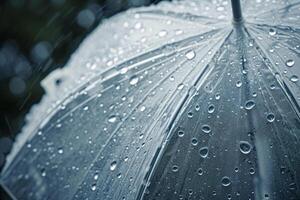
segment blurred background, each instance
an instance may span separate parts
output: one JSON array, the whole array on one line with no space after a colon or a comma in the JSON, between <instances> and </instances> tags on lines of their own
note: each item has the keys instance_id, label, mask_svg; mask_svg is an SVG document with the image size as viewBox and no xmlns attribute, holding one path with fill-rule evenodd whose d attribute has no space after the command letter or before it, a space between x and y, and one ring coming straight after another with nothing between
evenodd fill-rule
<instances>
[{"instance_id":1,"label":"blurred background","mask_svg":"<svg viewBox=\"0 0 300 200\"><path fill-rule=\"evenodd\" d=\"M39 102L44 93L43 89L40 85L40 81L52 71L57 68L63 67L68 60L70 56L80 43L102 20L128 8L158 3L160 0L57 0L2 0L0 3L0 171L5 162L5 158L11 149L12 144L15 138L24 124L24 118L32 105Z\"/></svg>"}]
</instances>

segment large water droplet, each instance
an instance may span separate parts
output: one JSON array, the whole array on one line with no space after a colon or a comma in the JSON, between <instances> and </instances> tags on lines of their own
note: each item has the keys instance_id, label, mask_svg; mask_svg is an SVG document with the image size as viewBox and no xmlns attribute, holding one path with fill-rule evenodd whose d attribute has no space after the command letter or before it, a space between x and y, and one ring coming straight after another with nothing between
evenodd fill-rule
<instances>
[{"instance_id":1,"label":"large water droplet","mask_svg":"<svg viewBox=\"0 0 300 200\"><path fill-rule=\"evenodd\" d=\"M179 168L177 165L173 165L172 167L172 171L175 172L177 172Z\"/></svg>"},{"instance_id":2,"label":"large water droplet","mask_svg":"<svg viewBox=\"0 0 300 200\"><path fill-rule=\"evenodd\" d=\"M255 102L252 100L248 100L245 105L245 109L248 110L250 110L254 108L255 106Z\"/></svg>"},{"instance_id":3,"label":"large water droplet","mask_svg":"<svg viewBox=\"0 0 300 200\"><path fill-rule=\"evenodd\" d=\"M192 118L193 116L193 112L188 112L187 116L189 117L187 118Z\"/></svg>"},{"instance_id":4,"label":"large water droplet","mask_svg":"<svg viewBox=\"0 0 300 200\"><path fill-rule=\"evenodd\" d=\"M130 85L136 85L138 83L139 79L136 75L135 75L131 77L129 81Z\"/></svg>"},{"instance_id":5,"label":"large water droplet","mask_svg":"<svg viewBox=\"0 0 300 200\"><path fill-rule=\"evenodd\" d=\"M272 28L270 28L269 31L269 35L273 36L276 35L276 30Z\"/></svg>"},{"instance_id":6,"label":"large water droplet","mask_svg":"<svg viewBox=\"0 0 300 200\"><path fill-rule=\"evenodd\" d=\"M62 148L58 148L58 152L59 154L63 154L63 152L64 152Z\"/></svg>"},{"instance_id":7,"label":"large water droplet","mask_svg":"<svg viewBox=\"0 0 300 200\"><path fill-rule=\"evenodd\" d=\"M241 81L237 81L236 83L236 87L240 88L242 86L242 82Z\"/></svg>"},{"instance_id":8,"label":"large water droplet","mask_svg":"<svg viewBox=\"0 0 300 200\"><path fill-rule=\"evenodd\" d=\"M188 60L192 60L195 56L196 55L194 51L192 50L191 50L187 52L186 53L185 55Z\"/></svg>"},{"instance_id":9,"label":"large water droplet","mask_svg":"<svg viewBox=\"0 0 300 200\"><path fill-rule=\"evenodd\" d=\"M182 90L184 88L184 84L180 83L182 84L179 84L177 88L178 90Z\"/></svg>"},{"instance_id":10,"label":"large water droplet","mask_svg":"<svg viewBox=\"0 0 300 200\"><path fill-rule=\"evenodd\" d=\"M98 180L99 176L98 173L95 173L93 178L95 179L93 180Z\"/></svg>"},{"instance_id":11,"label":"large water droplet","mask_svg":"<svg viewBox=\"0 0 300 200\"><path fill-rule=\"evenodd\" d=\"M291 59L290 59L286 61L286 66L291 67L293 67L295 63L295 61Z\"/></svg>"},{"instance_id":12,"label":"large water droplet","mask_svg":"<svg viewBox=\"0 0 300 200\"><path fill-rule=\"evenodd\" d=\"M215 110L215 108L213 104L209 105L208 109L208 113L210 113L210 114L214 112Z\"/></svg>"},{"instance_id":13,"label":"large water droplet","mask_svg":"<svg viewBox=\"0 0 300 200\"><path fill-rule=\"evenodd\" d=\"M169 33L165 30L162 30L158 33L159 37L164 37Z\"/></svg>"},{"instance_id":14,"label":"large water droplet","mask_svg":"<svg viewBox=\"0 0 300 200\"><path fill-rule=\"evenodd\" d=\"M222 185L225 187L227 187L231 185L231 181L229 177L225 176L224 176L221 181Z\"/></svg>"},{"instance_id":15,"label":"large water droplet","mask_svg":"<svg viewBox=\"0 0 300 200\"><path fill-rule=\"evenodd\" d=\"M46 172L45 169L42 169L41 172L41 176L44 177L46 176Z\"/></svg>"},{"instance_id":16,"label":"large water droplet","mask_svg":"<svg viewBox=\"0 0 300 200\"><path fill-rule=\"evenodd\" d=\"M199 151L200 155L202 158L206 158L208 155L208 147L202 147Z\"/></svg>"},{"instance_id":17,"label":"large water droplet","mask_svg":"<svg viewBox=\"0 0 300 200\"><path fill-rule=\"evenodd\" d=\"M115 170L117 166L117 162L115 161L113 161L110 165L110 170L113 171Z\"/></svg>"},{"instance_id":18,"label":"large water droplet","mask_svg":"<svg viewBox=\"0 0 300 200\"><path fill-rule=\"evenodd\" d=\"M269 122L273 122L275 119L275 115L273 113L269 113L267 116L267 121Z\"/></svg>"},{"instance_id":19,"label":"large water droplet","mask_svg":"<svg viewBox=\"0 0 300 200\"><path fill-rule=\"evenodd\" d=\"M298 76L294 75L293 74L290 78L291 82L295 83L298 82L299 79Z\"/></svg>"},{"instance_id":20,"label":"large water droplet","mask_svg":"<svg viewBox=\"0 0 300 200\"><path fill-rule=\"evenodd\" d=\"M198 174L199 175L201 175L199 176L203 175L203 170L204 169L200 168L197 170Z\"/></svg>"},{"instance_id":21,"label":"large water droplet","mask_svg":"<svg viewBox=\"0 0 300 200\"><path fill-rule=\"evenodd\" d=\"M198 140L196 138L192 138L192 140L191 141L193 146L196 146L198 144Z\"/></svg>"},{"instance_id":22,"label":"large water droplet","mask_svg":"<svg viewBox=\"0 0 300 200\"><path fill-rule=\"evenodd\" d=\"M240 151L244 154L249 154L251 152L252 148L252 146L249 142L245 141L240 141L239 146Z\"/></svg>"},{"instance_id":23,"label":"large water droplet","mask_svg":"<svg viewBox=\"0 0 300 200\"><path fill-rule=\"evenodd\" d=\"M176 29L178 30L175 30L175 35L181 35L183 32L184 31L180 29Z\"/></svg>"},{"instance_id":24,"label":"large water droplet","mask_svg":"<svg viewBox=\"0 0 300 200\"><path fill-rule=\"evenodd\" d=\"M94 184L91 186L91 190L94 191L96 190L96 184Z\"/></svg>"},{"instance_id":25,"label":"large water droplet","mask_svg":"<svg viewBox=\"0 0 300 200\"><path fill-rule=\"evenodd\" d=\"M178 132L178 136L181 137L185 136L184 135L184 131L183 130L179 130Z\"/></svg>"},{"instance_id":26,"label":"large water droplet","mask_svg":"<svg viewBox=\"0 0 300 200\"><path fill-rule=\"evenodd\" d=\"M86 111L90 108L87 106L86 106L82 109L85 111Z\"/></svg>"},{"instance_id":27,"label":"large water droplet","mask_svg":"<svg viewBox=\"0 0 300 200\"><path fill-rule=\"evenodd\" d=\"M202 127L202 131L205 133L210 133L211 131L211 129L209 125L203 125Z\"/></svg>"},{"instance_id":28,"label":"large water droplet","mask_svg":"<svg viewBox=\"0 0 300 200\"><path fill-rule=\"evenodd\" d=\"M112 115L108 118L108 122L113 123L115 123L117 120L117 116L116 115Z\"/></svg>"},{"instance_id":29,"label":"large water droplet","mask_svg":"<svg viewBox=\"0 0 300 200\"><path fill-rule=\"evenodd\" d=\"M138 22L134 25L134 28L138 30L139 29L141 29L142 25L142 23Z\"/></svg>"}]
</instances>

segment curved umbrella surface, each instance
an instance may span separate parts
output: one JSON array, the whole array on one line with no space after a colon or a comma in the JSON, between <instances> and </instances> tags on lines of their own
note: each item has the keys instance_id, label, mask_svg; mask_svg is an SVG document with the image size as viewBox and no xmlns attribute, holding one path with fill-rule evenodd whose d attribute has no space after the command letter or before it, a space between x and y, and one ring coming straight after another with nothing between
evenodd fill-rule
<instances>
[{"instance_id":1,"label":"curved umbrella surface","mask_svg":"<svg viewBox=\"0 0 300 200\"><path fill-rule=\"evenodd\" d=\"M65 69L55 73L45 81L49 92L39 107L32 112L29 121L1 176L1 184L17 198L22 199L222 199L300 199L300 155L297 151L300 147L299 135L300 131L300 82L298 78L300 74L300 44L299 1L242 1L245 23L236 25L231 24L231 8L228 1L205 1L187 0L132 10L112 18L99 27L81 46ZM63 77L65 81L61 86L50 86L53 81ZM20 141L25 138L26 144Z\"/></svg>"}]
</instances>

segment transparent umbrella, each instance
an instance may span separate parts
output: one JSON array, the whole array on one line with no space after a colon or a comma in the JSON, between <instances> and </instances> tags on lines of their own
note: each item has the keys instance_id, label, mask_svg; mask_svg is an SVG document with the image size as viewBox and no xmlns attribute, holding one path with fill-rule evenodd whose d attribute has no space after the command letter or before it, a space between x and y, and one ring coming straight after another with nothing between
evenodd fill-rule
<instances>
[{"instance_id":1,"label":"transparent umbrella","mask_svg":"<svg viewBox=\"0 0 300 200\"><path fill-rule=\"evenodd\" d=\"M130 10L106 21L87 38L64 69L55 72L43 82L48 92L41 103L28 114L28 122L16 144L1 175L1 186L17 199L225 199L300 199L300 167L299 141L300 127L299 109L300 97L300 66L300 0L280 1L242 1L243 18L239 0L225 1L209 1L187 0L161 3L155 6ZM233 11L233 21L231 15L231 6Z\"/></svg>"}]
</instances>

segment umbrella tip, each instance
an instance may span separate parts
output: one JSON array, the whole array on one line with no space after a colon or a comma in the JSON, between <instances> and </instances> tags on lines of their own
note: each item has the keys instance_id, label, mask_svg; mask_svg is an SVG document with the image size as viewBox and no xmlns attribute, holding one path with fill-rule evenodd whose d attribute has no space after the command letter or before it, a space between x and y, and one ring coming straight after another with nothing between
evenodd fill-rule
<instances>
[{"instance_id":1,"label":"umbrella tip","mask_svg":"<svg viewBox=\"0 0 300 200\"><path fill-rule=\"evenodd\" d=\"M236 24L243 22L242 11L241 7L240 0L231 0L232 9L233 17L233 23Z\"/></svg>"}]
</instances>

